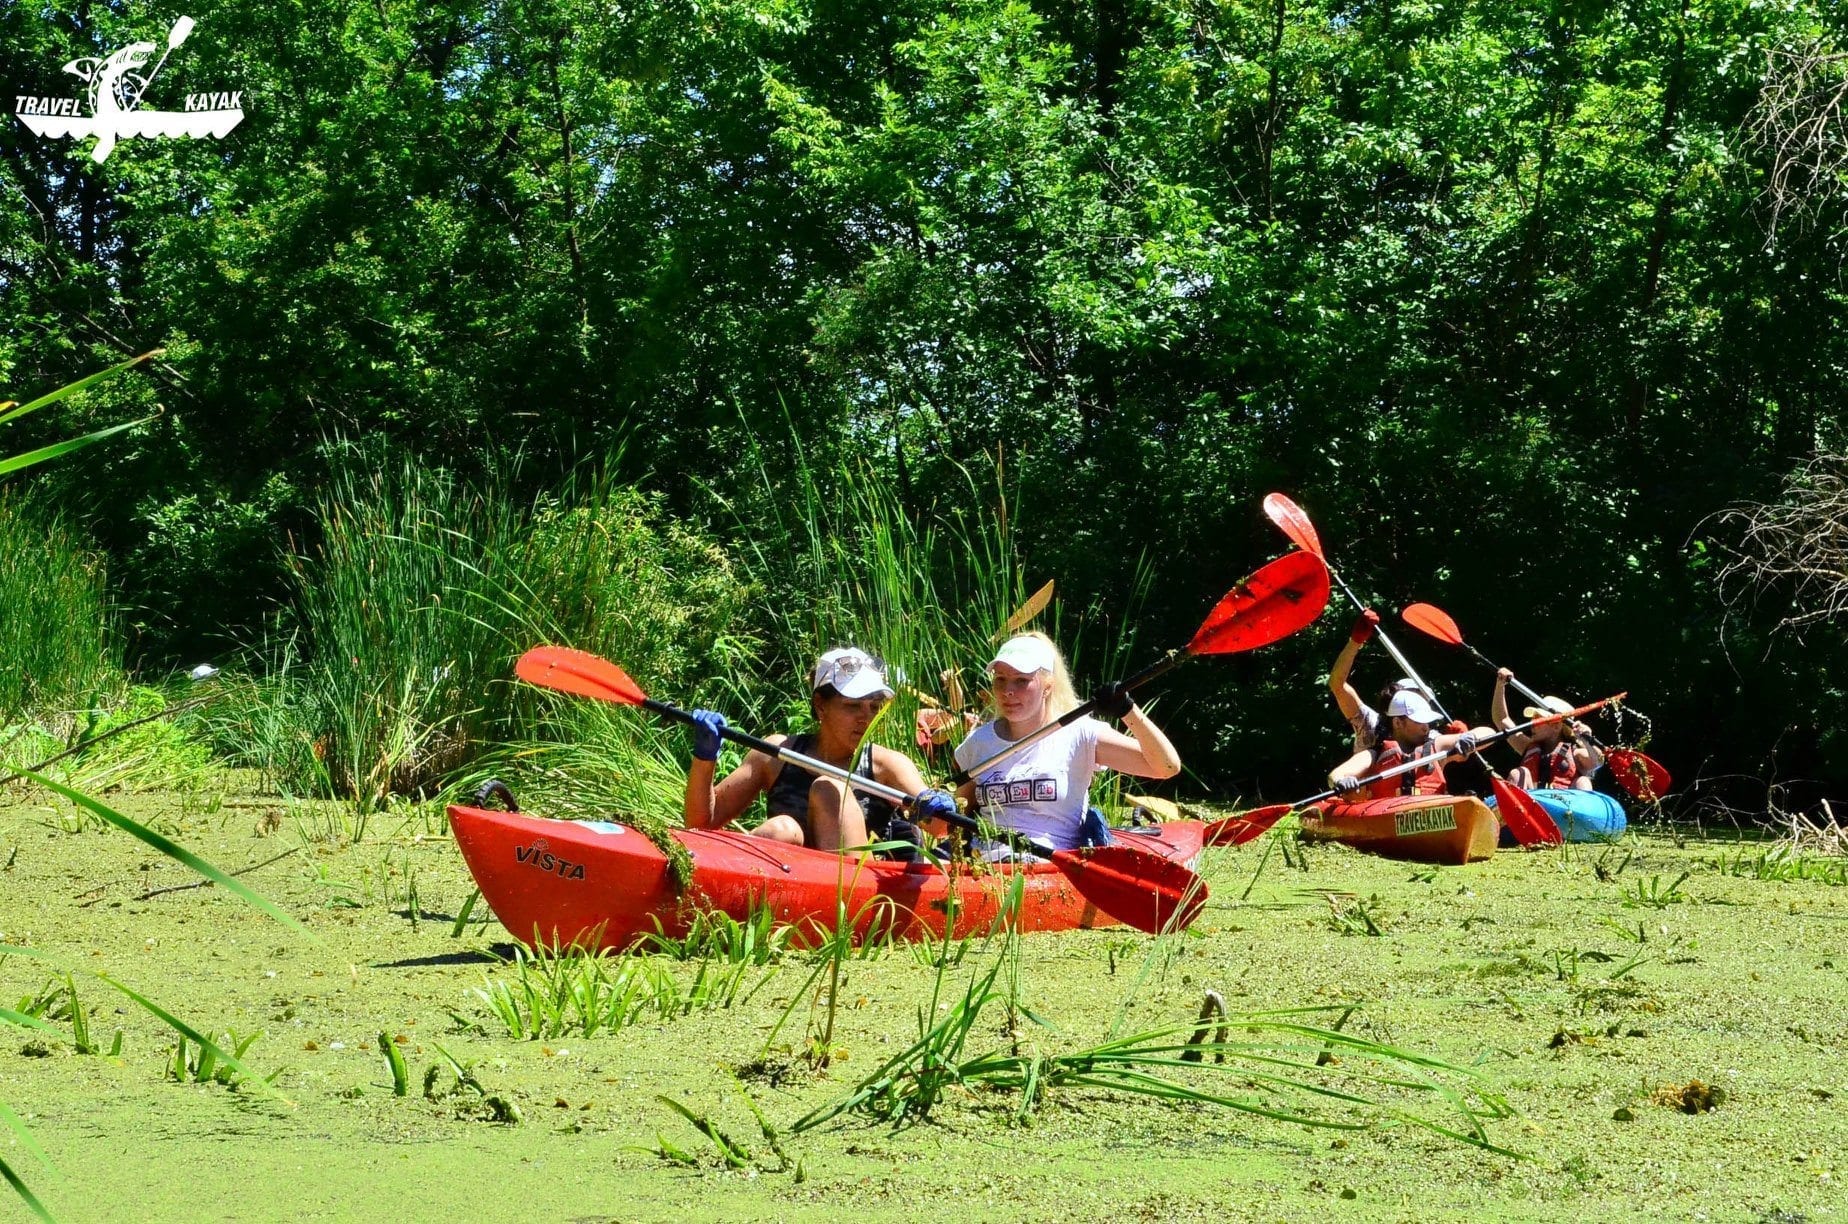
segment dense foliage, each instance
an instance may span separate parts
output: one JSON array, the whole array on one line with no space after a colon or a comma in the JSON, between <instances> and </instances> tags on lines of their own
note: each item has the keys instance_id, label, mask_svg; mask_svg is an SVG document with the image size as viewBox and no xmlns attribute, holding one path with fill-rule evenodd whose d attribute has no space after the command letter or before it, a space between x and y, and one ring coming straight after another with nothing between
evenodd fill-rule
<instances>
[{"instance_id":1,"label":"dense foliage","mask_svg":"<svg viewBox=\"0 0 1848 1224\"><path fill-rule=\"evenodd\" d=\"M515 456L536 493L592 456L621 453L610 478L639 481L745 548L807 543L753 533L782 482L845 457L874 465L912 514L939 515L999 480L1027 580L1057 577L1066 608L1123 616L1139 565L1155 576L1138 624L1145 647L1184 639L1211 598L1283 545L1256 511L1266 489L1287 489L1310 510L1351 583L1393 608L1418 597L1442 603L1483 649L1550 689L1588 696L1627 686L1656 720L1655 750L1681 774L1841 778L1844 660L1832 640L1772 637L1780 596L1728 610L1713 579L1710 516L1841 442L1840 192L1831 169L1775 178L1802 206L1767 208L1782 123L1841 82L1836 8L1739 0L1509 3L1100 0L1096 3L592 0L213 0L149 99L170 106L189 90L242 88L250 117L224 141L125 142L103 166L11 124L1 139L0 302L12 324L0 348L6 386L52 385L130 350L168 346L156 368L89 397L99 422L158 399L170 412L98 462L36 486L90 517L112 555L142 660L169 661L255 631L292 589L282 538L306 551L335 439L374 439L469 478ZM1191 765L1214 784L1292 791L1338 743L1318 677L1337 641L1332 616L1321 636L1187 675L1166 707ZM0 11L18 94L70 95L60 63L160 33L165 9L91 2L74 15L26 5ZM1487 675L1414 643L1435 680L1487 696ZM1803 48L1808 78L1777 74ZM1784 109L1766 123L1767 78Z\"/></svg>"}]
</instances>

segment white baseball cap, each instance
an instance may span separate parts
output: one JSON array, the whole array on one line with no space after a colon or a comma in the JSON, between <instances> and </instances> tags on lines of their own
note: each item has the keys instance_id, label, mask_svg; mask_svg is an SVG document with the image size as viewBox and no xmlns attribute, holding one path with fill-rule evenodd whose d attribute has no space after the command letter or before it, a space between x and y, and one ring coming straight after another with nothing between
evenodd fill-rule
<instances>
[{"instance_id":1,"label":"white baseball cap","mask_svg":"<svg viewBox=\"0 0 1848 1224\"><path fill-rule=\"evenodd\" d=\"M1531 706L1524 708L1523 717L1530 720L1556 714L1568 714L1575 708L1564 699L1551 695L1547 695L1542 698L1544 708Z\"/></svg>"},{"instance_id":2,"label":"white baseball cap","mask_svg":"<svg viewBox=\"0 0 1848 1224\"><path fill-rule=\"evenodd\" d=\"M1407 688L1396 693L1389 704L1386 713L1388 717L1406 717L1421 723L1430 724L1443 721L1443 715L1438 712L1420 692Z\"/></svg>"},{"instance_id":3,"label":"white baseball cap","mask_svg":"<svg viewBox=\"0 0 1848 1224\"><path fill-rule=\"evenodd\" d=\"M830 685L842 698L859 699L879 694L891 698L895 693L887 683L883 660L857 648L850 647L831 650L822 655L815 666L812 679L812 691Z\"/></svg>"},{"instance_id":4,"label":"white baseball cap","mask_svg":"<svg viewBox=\"0 0 1848 1224\"><path fill-rule=\"evenodd\" d=\"M990 669L1001 663L1022 674L1030 674L1043 671L1051 673L1056 670L1057 662L1056 652L1051 642L1043 638L1029 635L1021 635L1010 639L1002 645L990 663Z\"/></svg>"}]
</instances>

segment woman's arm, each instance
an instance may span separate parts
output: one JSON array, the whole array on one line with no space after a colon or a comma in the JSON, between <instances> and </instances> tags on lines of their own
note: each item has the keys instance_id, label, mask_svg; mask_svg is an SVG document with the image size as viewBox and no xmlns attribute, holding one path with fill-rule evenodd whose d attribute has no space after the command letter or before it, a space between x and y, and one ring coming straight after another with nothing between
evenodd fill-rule
<instances>
[{"instance_id":1,"label":"woman's arm","mask_svg":"<svg viewBox=\"0 0 1848 1224\"><path fill-rule=\"evenodd\" d=\"M1344 779L1362 778L1371 768L1374 762L1374 753L1368 749L1356 753L1347 760L1330 771L1327 777L1328 782L1332 786Z\"/></svg>"},{"instance_id":2,"label":"woman's arm","mask_svg":"<svg viewBox=\"0 0 1848 1224\"><path fill-rule=\"evenodd\" d=\"M1514 677L1510 669L1502 668L1497 671L1491 704L1491 718L1495 729L1505 731L1517 726L1508 709L1506 691L1508 682ZM1524 754L1531 743L1531 736L1523 733L1518 733L1508 738L1508 744L1518 755Z\"/></svg>"},{"instance_id":3,"label":"woman's arm","mask_svg":"<svg viewBox=\"0 0 1848 1224\"><path fill-rule=\"evenodd\" d=\"M774 779L777 761L757 751L752 751L733 771L715 785L716 762L695 759L689 769L683 807L684 822L688 828L720 828L737 819L759 795L767 790ZM784 736L771 736L770 742L781 743Z\"/></svg>"},{"instance_id":4,"label":"woman's arm","mask_svg":"<svg viewBox=\"0 0 1848 1224\"><path fill-rule=\"evenodd\" d=\"M1363 704L1357 691L1350 682L1350 673L1359 651L1373 635L1378 623L1378 616L1369 609L1364 611L1351 629L1349 641L1345 644L1335 660L1328 678L1328 685L1342 715L1360 734Z\"/></svg>"},{"instance_id":5,"label":"woman's arm","mask_svg":"<svg viewBox=\"0 0 1848 1224\"><path fill-rule=\"evenodd\" d=\"M1180 772L1181 763L1177 752L1169 740L1140 707L1132 706L1122 719L1128 735L1105 726L1099 726L1095 748L1095 758L1099 764L1122 773L1157 779L1171 778Z\"/></svg>"}]
</instances>

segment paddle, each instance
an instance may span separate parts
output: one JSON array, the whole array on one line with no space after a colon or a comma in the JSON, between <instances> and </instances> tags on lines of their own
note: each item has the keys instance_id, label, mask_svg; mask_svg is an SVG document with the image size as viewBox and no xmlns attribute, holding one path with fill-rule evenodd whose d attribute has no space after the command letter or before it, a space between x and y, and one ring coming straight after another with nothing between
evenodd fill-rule
<instances>
[{"instance_id":1,"label":"paddle","mask_svg":"<svg viewBox=\"0 0 1848 1224\"><path fill-rule=\"evenodd\" d=\"M1287 637L1315 620L1329 600L1329 575L1321 559L1306 553L1292 553L1267 564L1235 586L1218 603L1185 646L1168 651L1159 660L1121 682L1125 690L1139 688L1192 657L1246 652ZM959 769L951 775L951 784L959 786L1051 734L1094 712L1098 704L1093 698L967 769Z\"/></svg>"},{"instance_id":2,"label":"paddle","mask_svg":"<svg viewBox=\"0 0 1848 1224\"><path fill-rule=\"evenodd\" d=\"M1358 610L1365 610L1366 606L1340 576L1327 558L1314 525L1300 506L1281 493L1270 493L1264 498L1263 505L1266 514L1298 547L1322 561L1333 579ZM1376 629L1375 636L1401 669L1448 722L1450 718L1430 686L1426 683L1384 631Z\"/></svg>"},{"instance_id":3,"label":"paddle","mask_svg":"<svg viewBox=\"0 0 1848 1224\"><path fill-rule=\"evenodd\" d=\"M1126 844L1052 852L1051 861L1085 899L1113 918L1149 933L1186 928L1205 905L1208 890L1198 876L1182 864ZM516 675L529 683L606 702L640 707L658 715L690 725L694 723L692 712L649 698L620 667L596 655L570 648L544 646L530 649L516 661ZM832 764L726 726L722 737L908 808L918 797ZM959 813L949 823L974 831L979 829L977 822Z\"/></svg>"},{"instance_id":4,"label":"paddle","mask_svg":"<svg viewBox=\"0 0 1848 1224\"><path fill-rule=\"evenodd\" d=\"M1628 693L1620 693L1570 711L1542 716L1478 741L1478 750L1517 734L1522 733L1542 723L1576 718L1623 699ZM1340 795L1341 791L1329 789L1298 801L1259 808L1233 819L1267 828L1285 814ZM1429 765L1428 758L1408 762L1360 779L1359 786L1363 788L1376 782L1393 778ZM1556 844L1561 840L1556 826L1550 842ZM1518 792L1518 788L1510 786L1510 790Z\"/></svg>"},{"instance_id":5,"label":"paddle","mask_svg":"<svg viewBox=\"0 0 1848 1224\"><path fill-rule=\"evenodd\" d=\"M1503 822L1521 845L1556 844L1559 839L1558 828L1533 799L1510 783L1484 761L1491 777L1491 784ZM1300 548L1328 564L1319 536L1305 512L1286 495L1271 492L1264 500L1265 514ZM1376 629L1376 637L1407 676L1446 720L1451 719L1432 688L1418 673L1386 633ZM1357 609L1364 609L1365 605L1330 566L1330 572Z\"/></svg>"},{"instance_id":6,"label":"paddle","mask_svg":"<svg viewBox=\"0 0 1848 1224\"><path fill-rule=\"evenodd\" d=\"M1628 748L1614 748L1606 751L1606 759L1619 783L1632 796L1644 802L1657 802L1673 783L1666 768L1644 754ZM1400 613L1406 624L1445 644L1465 649L1489 670L1499 672L1502 668L1465 640L1456 621L1441 609L1427 603L1413 603ZM1510 682L1524 697L1542 707L1546 704L1544 697L1516 677L1511 677ZM1592 735L1591 741L1600 748L1605 746Z\"/></svg>"}]
</instances>

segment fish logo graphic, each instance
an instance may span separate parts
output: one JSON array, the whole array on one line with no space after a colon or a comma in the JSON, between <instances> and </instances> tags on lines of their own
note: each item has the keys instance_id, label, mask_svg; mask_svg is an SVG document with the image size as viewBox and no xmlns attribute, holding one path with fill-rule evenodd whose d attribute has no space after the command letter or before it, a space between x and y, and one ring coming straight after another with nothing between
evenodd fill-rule
<instances>
[{"instance_id":1,"label":"fish logo graphic","mask_svg":"<svg viewBox=\"0 0 1848 1224\"><path fill-rule=\"evenodd\" d=\"M197 23L183 15L172 26L158 61L144 77L140 71L159 49L153 42L135 41L107 56L78 58L61 66L87 84L88 115L79 114L78 99L16 96L15 115L31 132L42 137L97 138L89 157L99 164L106 160L120 139L136 137L223 137L243 119L241 91L188 94L183 111L141 110L141 101L171 53L186 41Z\"/></svg>"}]
</instances>

